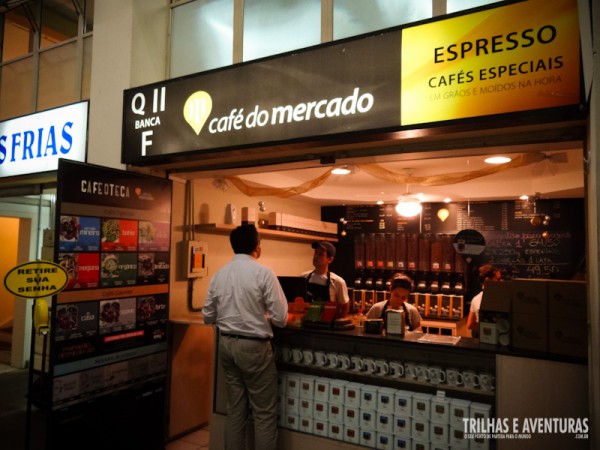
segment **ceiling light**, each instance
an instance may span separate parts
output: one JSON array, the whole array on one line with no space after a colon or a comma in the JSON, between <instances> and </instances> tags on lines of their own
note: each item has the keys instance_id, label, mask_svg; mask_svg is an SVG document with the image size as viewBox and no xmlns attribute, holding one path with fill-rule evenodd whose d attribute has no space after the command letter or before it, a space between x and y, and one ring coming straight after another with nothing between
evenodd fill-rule
<instances>
[{"instance_id":1,"label":"ceiling light","mask_svg":"<svg viewBox=\"0 0 600 450\"><path fill-rule=\"evenodd\" d=\"M375 203L378 205L383 205L384 203L384 201L383 200L379 200Z\"/></svg>"},{"instance_id":2,"label":"ceiling light","mask_svg":"<svg viewBox=\"0 0 600 450\"><path fill-rule=\"evenodd\" d=\"M413 217L417 215L421 212L422 208L421 202L418 198L409 195L405 195L399 199L398 203L395 208L397 212L400 216L407 217Z\"/></svg>"},{"instance_id":3,"label":"ceiling light","mask_svg":"<svg viewBox=\"0 0 600 450\"><path fill-rule=\"evenodd\" d=\"M518 198L523 201L527 201L529 198L529 196L527 195L522 195Z\"/></svg>"},{"instance_id":4,"label":"ceiling light","mask_svg":"<svg viewBox=\"0 0 600 450\"><path fill-rule=\"evenodd\" d=\"M448 197L449 198L445 198L443 201L444 203L448 203L447 204L452 202L452 199Z\"/></svg>"},{"instance_id":5,"label":"ceiling light","mask_svg":"<svg viewBox=\"0 0 600 450\"><path fill-rule=\"evenodd\" d=\"M339 166L341 167L337 167L332 170L332 173L336 175L346 175L351 173L351 169L347 166Z\"/></svg>"},{"instance_id":6,"label":"ceiling light","mask_svg":"<svg viewBox=\"0 0 600 450\"><path fill-rule=\"evenodd\" d=\"M485 158L484 162L490 164L504 164L510 162L512 159L510 157L502 156L497 156L493 157Z\"/></svg>"},{"instance_id":7,"label":"ceiling light","mask_svg":"<svg viewBox=\"0 0 600 450\"><path fill-rule=\"evenodd\" d=\"M424 197L422 193L416 196L410 193L409 185L407 182L407 188L406 193L402 195L399 199L398 203L395 208L398 214L403 217L412 217L416 216L422 212L421 198ZM408 168L404 170L409 178L412 174L412 169Z\"/></svg>"}]
</instances>

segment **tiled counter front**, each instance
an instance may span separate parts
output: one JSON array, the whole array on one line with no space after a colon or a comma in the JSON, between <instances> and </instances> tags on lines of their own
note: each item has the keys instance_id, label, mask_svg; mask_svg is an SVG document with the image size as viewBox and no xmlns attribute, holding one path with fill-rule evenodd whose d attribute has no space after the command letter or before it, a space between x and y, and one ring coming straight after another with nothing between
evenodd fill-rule
<instances>
[{"instance_id":1,"label":"tiled counter front","mask_svg":"<svg viewBox=\"0 0 600 450\"><path fill-rule=\"evenodd\" d=\"M314 445L318 449L363 448L437 450L463 448L487 449L495 446L485 438L477 441L464 439L464 419L489 417L495 414L495 356L493 352L479 350L477 340L461 339L457 345L424 344L416 341L422 334L411 334L402 339L377 335L365 335L361 331L337 332L310 330L285 329L277 331L273 344L278 358L279 376L279 406L280 448L293 449ZM226 407L225 390L217 369L213 417L211 423L211 440L217 449L220 444L219 436L224 426ZM461 384L452 385L440 372L453 374L453 380L473 377L480 385L465 387L463 379ZM361 361L367 362L366 368L360 370L351 364L361 365ZM482 378L486 380L485 388L480 387ZM423 374L428 371L433 376L429 379ZM418 377L410 378L414 369Z\"/></svg>"}]
</instances>

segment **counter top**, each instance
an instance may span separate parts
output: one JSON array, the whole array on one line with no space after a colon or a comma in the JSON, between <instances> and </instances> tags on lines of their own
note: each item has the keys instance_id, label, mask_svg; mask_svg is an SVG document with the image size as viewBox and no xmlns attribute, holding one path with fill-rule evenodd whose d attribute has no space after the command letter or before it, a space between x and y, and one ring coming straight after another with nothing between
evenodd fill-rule
<instances>
[{"instance_id":1,"label":"counter top","mask_svg":"<svg viewBox=\"0 0 600 450\"><path fill-rule=\"evenodd\" d=\"M510 348L479 343L479 339L466 337L462 337L454 344L449 343L427 342L418 341L422 336L438 336L416 332L406 332L404 336L365 333L363 328L356 328L352 330L340 331L301 328L293 327L279 328L274 327L274 336L290 334L304 334L308 336L321 336L342 337L351 340L357 340L371 342L375 345L380 344L398 344L416 347L425 345L440 351L445 350L475 352L491 355L495 354L536 359L587 365L587 358L583 358L530 350ZM176 325L190 325L213 326L205 323L202 315L169 318L169 322Z\"/></svg>"},{"instance_id":2,"label":"counter top","mask_svg":"<svg viewBox=\"0 0 600 450\"><path fill-rule=\"evenodd\" d=\"M438 349L452 349L474 351L482 351L485 353L491 354L495 353L489 349L484 350L480 349L479 340L474 338L462 337L454 345L419 341L419 339L425 336L438 336L417 332L406 332L404 336L365 333L363 328L355 328L351 330L339 331L288 327L284 328L274 328L274 336L299 333L308 335L335 336L344 337L350 340L371 341L374 345L381 344L406 344L410 346L420 346L425 345L430 348L434 347ZM446 338L452 338L450 335Z\"/></svg>"},{"instance_id":3,"label":"counter top","mask_svg":"<svg viewBox=\"0 0 600 450\"><path fill-rule=\"evenodd\" d=\"M483 344L477 338L461 337L459 341L454 345L426 342L420 342L419 338L426 334L418 332L407 332L404 337L394 335L372 334L365 333L363 328L356 328L352 330L340 331L313 329L287 327L283 329L279 328L274 329L275 336L289 334L304 334L314 336L319 336L344 337L351 340L371 341L374 345L383 344L397 344L415 347L426 345L430 349L434 349L438 351L465 352L493 355L497 354L501 355L579 364L587 364L587 359L583 358L537 351Z\"/></svg>"}]
</instances>

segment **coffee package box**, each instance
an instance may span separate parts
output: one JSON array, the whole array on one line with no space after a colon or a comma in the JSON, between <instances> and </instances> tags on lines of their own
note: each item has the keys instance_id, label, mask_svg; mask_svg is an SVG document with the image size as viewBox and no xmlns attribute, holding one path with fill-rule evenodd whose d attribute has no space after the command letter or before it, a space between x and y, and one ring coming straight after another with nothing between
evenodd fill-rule
<instances>
[{"instance_id":1,"label":"coffee package box","mask_svg":"<svg viewBox=\"0 0 600 450\"><path fill-rule=\"evenodd\" d=\"M548 318L548 349L551 353L579 357L584 358L588 356L587 321L583 320L572 319L565 317L551 317Z\"/></svg>"},{"instance_id":2,"label":"coffee package box","mask_svg":"<svg viewBox=\"0 0 600 450\"><path fill-rule=\"evenodd\" d=\"M544 352L548 351L548 325L546 317L535 314L526 314L512 313L512 331L511 335L512 345L515 348Z\"/></svg>"},{"instance_id":3,"label":"coffee package box","mask_svg":"<svg viewBox=\"0 0 600 450\"><path fill-rule=\"evenodd\" d=\"M542 279L513 279L511 283L511 307L513 313L524 314L534 314L544 318L548 312L548 280ZM486 285L495 283L487 283Z\"/></svg>"},{"instance_id":4,"label":"coffee package box","mask_svg":"<svg viewBox=\"0 0 600 450\"><path fill-rule=\"evenodd\" d=\"M587 284L583 281L561 280L548 280L548 308L550 317L562 317L577 320L587 320Z\"/></svg>"},{"instance_id":5,"label":"coffee package box","mask_svg":"<svg viewBox=\"0 0 600 450\"><path fill-rule=\"evenodd\" d=\"M491 283L486 283L479 314L480 340L481 344L487 344L508 346L510 343L512 282L493 282Z\"/></svg>"},{"instance_id":6,"label":"coffee package box","mask_svg":"<svg viewBox=\"0 0 600 450\"><path fill-rule=\"evenodd\" d=\"M309 307L307 311L307 313L305 319L311 321L316 321L320 320L322 311L323 309L323 303L319 302L313 302Z\"/></svg>"},{"instance_id":7,"label":"coffee package box","mask_svg":"<svg viewBox=\"0 0 600 450\"><path fill-rule=\"evenodd\" d=\"M496 282L486 283L480 308L480 311L511 313L512 308L513 282Z\"/></svg>"}]
</instances>

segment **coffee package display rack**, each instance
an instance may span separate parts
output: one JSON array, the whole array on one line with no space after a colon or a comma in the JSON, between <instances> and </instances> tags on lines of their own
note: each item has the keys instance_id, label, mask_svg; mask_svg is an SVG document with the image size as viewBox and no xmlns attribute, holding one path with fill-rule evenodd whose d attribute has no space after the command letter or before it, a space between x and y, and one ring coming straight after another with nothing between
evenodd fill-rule
<instances>
[{"instance_id":1,"label":"coffee package display rack","mask_svg":"<svg viewBox=\"0 0 600 450\"><path fill-rule=\"evenodd\" d=\"M326 438L352 443L371 448L469 448L469 442L464 435L464 420L471 418L479 420L492 417L492 404L430 394L412 390L398 389L334 378L316 376L298 372L279 372L278 383L278 423L281 427ZM490 448L489 438L483 438L476 448Z\"/></svg>"}]
</instances>

